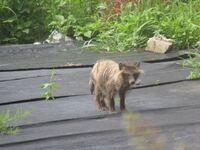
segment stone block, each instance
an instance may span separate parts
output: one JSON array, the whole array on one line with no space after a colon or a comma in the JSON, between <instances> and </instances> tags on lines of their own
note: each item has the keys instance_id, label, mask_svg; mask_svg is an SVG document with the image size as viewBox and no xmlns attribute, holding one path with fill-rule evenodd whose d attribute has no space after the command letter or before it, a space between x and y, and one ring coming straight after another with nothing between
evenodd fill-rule
<instances>
[{"instance_id":1,"label":"stone block","mask_svg":"<svg viewBox=\"0 0 200 150\"><path fill-rule=\"evenodd\" d=\"M161 36L157 37L155 36L151 38L150 38L147 43L147 46L145 50L157 53L165 53L171 48L172 44L172 40L170 39L164 38L166 37Z\"/></svg>"}]
</instances>

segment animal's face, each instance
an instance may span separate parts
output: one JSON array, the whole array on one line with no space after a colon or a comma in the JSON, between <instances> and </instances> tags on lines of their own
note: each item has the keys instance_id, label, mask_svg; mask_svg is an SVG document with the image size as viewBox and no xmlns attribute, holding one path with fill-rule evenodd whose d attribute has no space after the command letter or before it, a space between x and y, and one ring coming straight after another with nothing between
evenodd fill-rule
<instances>
[{"instance_id":1,"label":"animal's face","mask_svg":"<svg viewBox=\"0 0 200 150\"><path fill-rule=\"evenodd\" d=\"M136 82L139 76L142 71L139 69L139 65L141 64L137 63L131 66L129 66L125 64L119 64L119 68L122 72L122 74L125 84L126 87L132 87Z\"/></svg>"}]
</instances>

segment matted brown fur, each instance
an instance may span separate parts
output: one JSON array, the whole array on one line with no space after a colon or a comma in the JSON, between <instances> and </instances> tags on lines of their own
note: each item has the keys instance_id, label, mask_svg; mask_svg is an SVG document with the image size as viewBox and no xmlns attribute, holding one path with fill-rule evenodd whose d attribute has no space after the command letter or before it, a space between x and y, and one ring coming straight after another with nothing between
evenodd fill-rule
<instances>
[{"instance_id":1,"label":"matted brown fur","mask_svg":"<svg viewBox=\"0 0 200 150\"><path fill-rule=\"evenodd\" d=\"M95 94L95 98L96 106L97 111L107 110L111 111L109 112L115 111L115 105L114 98L117 93L119 94L120 100L120 108L122 111L125 110L125 94L128 89L135 84L137 79L141 72L139 68L140 63L136 63L133 65L128 65L120 63L118 63L112 60L98 60L91 70L89 83L91 94ZM106 104L106 100L107 98L107 102Z\"/></svg>"}]
</instances>

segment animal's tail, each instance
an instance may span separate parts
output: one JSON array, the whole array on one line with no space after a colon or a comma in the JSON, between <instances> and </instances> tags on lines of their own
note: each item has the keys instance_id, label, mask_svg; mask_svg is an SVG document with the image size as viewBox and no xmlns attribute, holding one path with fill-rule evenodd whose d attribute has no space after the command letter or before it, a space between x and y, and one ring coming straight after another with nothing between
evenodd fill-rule
<instances>
[{"instance_id":1,"label":"animal's tail","mask_svg":"<svg viewBox=\"0 0 200 150\"><path fill-rule=\"evenodd\" d=\"M94 84L92 80L90 78L89 83L89 85L91 94L95 93L94 92Z\"/></svg>"}]
</instances>

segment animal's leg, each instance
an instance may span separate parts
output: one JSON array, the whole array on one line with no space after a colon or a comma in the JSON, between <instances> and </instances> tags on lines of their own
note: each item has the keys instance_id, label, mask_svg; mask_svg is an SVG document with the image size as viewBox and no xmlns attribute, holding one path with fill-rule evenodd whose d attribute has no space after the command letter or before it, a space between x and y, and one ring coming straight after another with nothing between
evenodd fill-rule
<instances>
[{"instance_id":1,"label":"animal's leg","mask_svg":"<svg viewBox=\"0 0 200 150\"><path fill-rule=\"evenodd\" d=\"M120 110L122 111L126 111L125 102L125 92L119 92L120 102Z\"/></svg>"},{"instance_id":2,"label":"animal's leg","mask_svg":"<svg viewBox=\"0 0 200 150\"><path fill-rule=\"evenodd\" d=\"M108 103L109 101L108 105L110 106L108 106L109 110L109 112L114 112L115 111L115 107L114 96L110 95L108 98Z\"/></svg>"},{"instance_id":3,"label":"animal's leg","mask_svg":"<svg viewBox=\"0 0 200 150\"><path fill-rule=\"evenodd\" d=\"M98 112L101 111L102 107L101 109L101 94L98 88L96 86L95 88L95 97L96 109Z\"/></svg>"},{"instance_id":4,"label":"animal's leg","mask_svg":"<svg viewBox=\"0 0 200 150\"><path fill-rule=\"evenodd\" d=\"M101 100L101 105L102 111L104 111L108 110L108 107L106 106L105 99L105 95L104 97L102 93Z\"/></svg>"},{"instance_id":5,"label":"animal's leg","mask_svg":"<svg viewBox=\"0 0 200 150\"><path fill-rule=\"evenodd\" d=\"M91 94L94 94L94 89L95 87L93 82L91 78L89 81L89 85Z\"/></svg>"}]
</instances>

